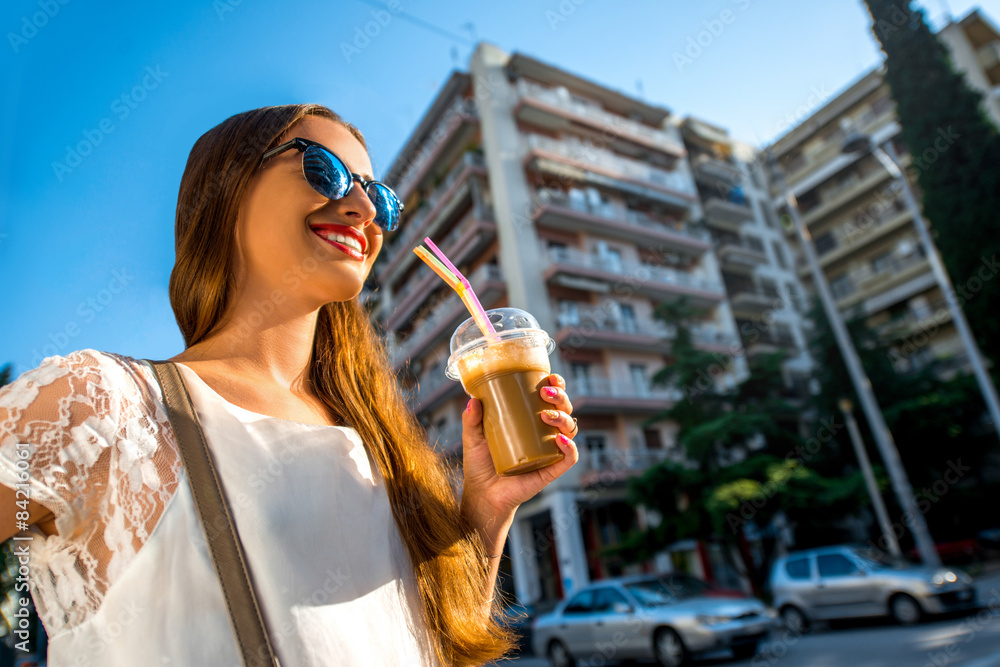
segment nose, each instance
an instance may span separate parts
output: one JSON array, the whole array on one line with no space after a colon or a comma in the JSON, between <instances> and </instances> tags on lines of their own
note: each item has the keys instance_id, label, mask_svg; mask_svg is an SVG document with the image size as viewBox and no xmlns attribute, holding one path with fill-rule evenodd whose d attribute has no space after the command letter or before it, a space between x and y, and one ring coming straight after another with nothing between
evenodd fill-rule
<instances>
[{"instance_id":1,"label":"nose","mask_svg":"<svg viewBox=\"0 0 1000 667\"><path fill-rule=\"evenodd\" d=\"M363 229L373 222L376 214L376 207L356 177L352 187L346 196L336 201L339 205L340 212L352 219L352 225L360 222Z\"/></svg>"}]
</instances>

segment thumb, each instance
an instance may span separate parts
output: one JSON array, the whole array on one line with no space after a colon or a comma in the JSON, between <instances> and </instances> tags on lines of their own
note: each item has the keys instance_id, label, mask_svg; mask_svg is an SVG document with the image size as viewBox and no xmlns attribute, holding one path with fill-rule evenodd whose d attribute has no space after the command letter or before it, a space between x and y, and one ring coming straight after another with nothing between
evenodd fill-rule
<instances>
[{"instance_id":1,"label":"thumb","mask_svg":"<svg viewBox=\"0 0 1000 667\"><path fill-rule=\"evenodd\" d=\"M462 415L463 431L463 444L466 446L475 446L480 444L485 441L485 436L483 426L483 414L481 401L475 398L470 398L469 402Z\"/></svg>"}]
</instances>

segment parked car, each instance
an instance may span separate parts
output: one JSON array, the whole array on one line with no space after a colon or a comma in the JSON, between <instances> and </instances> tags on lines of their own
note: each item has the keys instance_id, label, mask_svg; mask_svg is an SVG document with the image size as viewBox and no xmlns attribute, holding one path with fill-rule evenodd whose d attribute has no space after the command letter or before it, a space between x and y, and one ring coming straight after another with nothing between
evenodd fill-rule
<instances>
[{"instance_id":1,"label":"parked car","mask_svg":"<svg viewBox=\"0 0 1000 667\"><path fill-rule=\"evenodd\" d=\"M776 617L774 612L757 599L704 595L711 586L692 577L672 578L668 575L637 575L597 581L575 593L552 612L535 620L533 643L536 655L548 657L553 667L570 667L582 658L588 661L598 658L605 662L649 658L654 658L665 667L677 667L698 653L730 648L738 659L754 656L760 641L768 635Z\"/></svg>"},{"instance_id":2,"label":"parked car","mask_svg":"<svg viewBox=\"0 0 1000 667\"><path fill-rule=\"evenodd\" d=\"M914 565L881 557L875 552L859 547L840 545L797 552L777 559L771 571L769 583L774 599L774 604L788 629L799 632L807 631L810 621L890 615L900 624L907 625L918 622L924 615L976 608L976 596L971 577L957 568L935 568Z\"/></svg>"}]
</instances>

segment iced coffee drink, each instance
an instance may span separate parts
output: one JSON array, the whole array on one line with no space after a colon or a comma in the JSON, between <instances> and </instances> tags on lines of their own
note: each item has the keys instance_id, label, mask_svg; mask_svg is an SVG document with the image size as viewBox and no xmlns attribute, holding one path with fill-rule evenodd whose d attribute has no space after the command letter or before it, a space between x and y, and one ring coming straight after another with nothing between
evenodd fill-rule
<instances>
[{"instance_id":1,"label":"iced coffee drink","mask_svg":"<svg viewBox=\"0 0 1000 667\"><path fill-rule=\"evenodd\" d=\"M448 364L448 376L453 379L460 379L467 393L483 402L484 432L498 475L517 475L541 468L561 460L564 456L555 441L559 429L542 422L541 412L552 407L541 398L540 390L548 385L546 378L550 373L549 354L555 344L531 315L518 309L502 308L487 312L498 333L492 341L484 338L471 318L461 325L452 338L452 354Z\"/></svg>"}]
</instances>

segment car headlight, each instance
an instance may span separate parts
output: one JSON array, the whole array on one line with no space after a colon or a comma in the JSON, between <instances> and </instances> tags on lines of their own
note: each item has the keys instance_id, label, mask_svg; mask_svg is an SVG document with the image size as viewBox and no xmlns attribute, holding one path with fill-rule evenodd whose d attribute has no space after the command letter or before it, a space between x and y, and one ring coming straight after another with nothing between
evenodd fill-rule
<instances>
[{"instance_id":1,"label":"car headlight","mask_svg":"<svg viewBox=\"0 0 1000 667\"><path fill-rule=\"evenodd\" d=\"M938 586L944 585L948 583L953 583L957 581L958 577L956 573L950 570L944 570L934 574L931 579L934 584Z\"/></svg>"},{"instance_id":2,"label":"car headlight","mask_svg":"<svg viewBox=\"0 0 1000 667\"><path fill-rule=\"evenodd\" d=\"M732 619L728 618L730 617L717 615L696 615L696 621L704 625L716 625L728 622Z\"/></svg>"}]
</instances>

